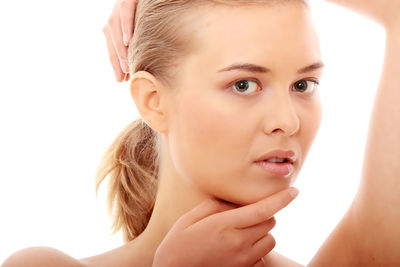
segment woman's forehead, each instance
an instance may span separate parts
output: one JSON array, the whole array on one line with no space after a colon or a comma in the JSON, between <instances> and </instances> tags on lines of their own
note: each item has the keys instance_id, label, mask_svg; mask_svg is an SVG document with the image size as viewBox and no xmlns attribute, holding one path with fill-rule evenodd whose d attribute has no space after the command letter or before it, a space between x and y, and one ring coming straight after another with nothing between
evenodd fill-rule
<instances>
[{"instance_id":1,"label":"woman's forehead","mask_svg":"<svg viewBox=\"0 0 400 267\"><path fill-rule=\"evenodd\" d=\"M219 6L215 9L205 9L202 17L199 18L192 42L195 42L195 49L193 55L197 62L203 61L202 65L211 68L220 69L230 65L234 62L253 63L268 62L269 66L279 63L284 64L299 62L294 68L301 66L305 63L313 63L320 60L320 50L318 37L313 25L309 9L303 5L293 4L288 5L248 6L239 7Z\"/></svg>"}]
</instances>

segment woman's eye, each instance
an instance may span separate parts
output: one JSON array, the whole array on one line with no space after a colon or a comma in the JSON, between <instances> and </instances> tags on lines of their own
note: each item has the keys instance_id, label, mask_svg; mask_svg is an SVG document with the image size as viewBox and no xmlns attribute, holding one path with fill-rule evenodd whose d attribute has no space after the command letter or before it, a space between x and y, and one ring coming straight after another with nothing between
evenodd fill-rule
<instances>
[{"instance_id":1,"label":"woman's eye","mask_svg":"<svg viewBox=\"0 0 400 267\"><path fill-rule=\"evenodd\" d=\"M250 80L242 80L235 82L232 86L233 88L241 94L246 94L244 95L250 94L257 90L258 86L258 83L254 81Z\"/></svg>"},{"instance_id":2,"label":"woman's eye","mask_svg":"<svg viewBox=\"0 0 400 267\"><path fill-rule=\"evenodd\" d=\"M312 80L301 80L294 83L293 87L294 89L299 91L300 92L304 92L308 90L310 93L315 90L316 87L318 86L319 82Z\"/></svg>"}]
</instances>

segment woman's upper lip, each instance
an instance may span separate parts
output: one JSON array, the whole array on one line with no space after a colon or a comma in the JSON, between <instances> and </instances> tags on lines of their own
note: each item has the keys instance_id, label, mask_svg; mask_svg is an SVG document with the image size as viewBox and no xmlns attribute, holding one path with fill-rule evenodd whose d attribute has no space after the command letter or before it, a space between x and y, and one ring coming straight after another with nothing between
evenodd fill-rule
<instances>
[{"instance_id":1,"label":"woman's upper lip","mask_svg":"<svg viewBox=\"0 0 400 267\"><path fill-rule=\"evenodd\" d=\"M263 161L272 158L284 158L288 159L290 163L293 163L297 160L296 155L294 151L290 150L284 151L286 150L274 150L264 154L255 161Z\"/></svg>"}]
</instances>

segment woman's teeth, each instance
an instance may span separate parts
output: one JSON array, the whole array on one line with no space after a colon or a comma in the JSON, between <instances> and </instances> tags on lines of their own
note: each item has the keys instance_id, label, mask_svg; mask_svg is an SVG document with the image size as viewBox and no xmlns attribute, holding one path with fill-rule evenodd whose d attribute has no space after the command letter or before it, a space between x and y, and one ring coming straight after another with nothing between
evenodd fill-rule
<instances>
[{"instance_id":1,"label":"woman's teeth","mask_svg":"<svg viewBox=\"0 0 400 267\"><path fill-rule=\"evenodd\" d=\"M276 158L271 158L265 161L271 162L282 163L286 161L286 159Z\"/></svg>"}]
</instances>

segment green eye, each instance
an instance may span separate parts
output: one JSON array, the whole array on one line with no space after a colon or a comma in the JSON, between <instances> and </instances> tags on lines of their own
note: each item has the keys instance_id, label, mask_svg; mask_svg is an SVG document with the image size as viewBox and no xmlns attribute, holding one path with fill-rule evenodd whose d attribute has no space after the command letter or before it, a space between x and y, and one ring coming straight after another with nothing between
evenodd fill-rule
<instances>
[{"instance_id":1,"label":"green eye","mask_svg":"<svg viewBox=\"0 0 400 267\"><path fill-rule=\"evenodd\" d=\"M249 80L242 80L238 81L232 86L234 89L242 94L249 94L257 90L258 85L255 81Z\"/></svg>"},{"instance_id":2,"label":"green eye","mask_svg":"<svg viewBox=\"0 0 400 267\"><path fill-rule=\"evenodd\" d=\"M301 80L294 83L293 88L294 88L300 92L304 92L308 90L310 92L314 91L316 87L317 87L319 83L317 81L311 80Z\"/></svg>"}]
</instances>

